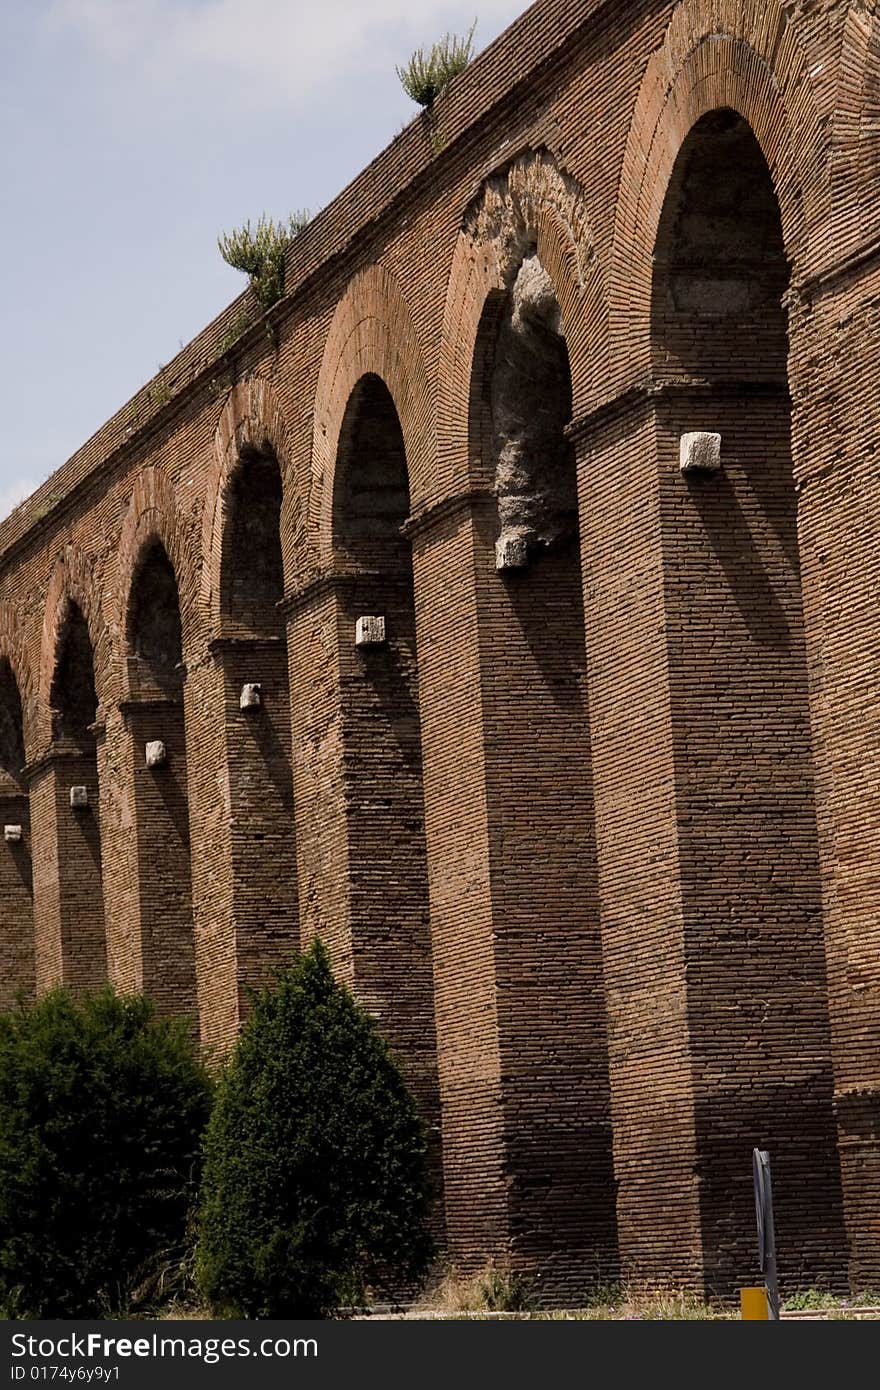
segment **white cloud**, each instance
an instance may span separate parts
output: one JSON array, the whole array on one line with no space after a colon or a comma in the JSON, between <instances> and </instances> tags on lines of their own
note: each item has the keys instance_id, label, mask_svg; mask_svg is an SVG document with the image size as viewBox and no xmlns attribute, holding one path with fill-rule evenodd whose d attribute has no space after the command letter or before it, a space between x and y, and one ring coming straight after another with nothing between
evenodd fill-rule
<instances>
[{"instance_id":1,"label":"white cloud","mask_svg":"<svg viewBox=\"0 0 880 1390\"><path fill-rule=\"evenodd\" d=\"M10 512L33 492L37 485L34 479L28 477L24 477L15 480L5 486L0 485L0 521L8 516Z\"/></svg>"},{"instance_id":2,"label":"white cloud","mask_svg":"<svg viewBox=\"0 0 880 1390\"><path fill-rule=\"evenodd\" d=\"M131 66L154 83L164 78L166 85L219 79L228 81L232 104L268 104L299 108L315 93L325 94L359 72L386 69L394 81L394 63L404 61L413 47L432 41L447 30L466 31L473 18L473 0L423 0L414 4L401 0L322 0L300 4L295 0L55 0L48 14L52 29L77 35L108 63ZM481 0L476 43L484 44L525 5L514 0Z\"/></svg>"}]
</instances>

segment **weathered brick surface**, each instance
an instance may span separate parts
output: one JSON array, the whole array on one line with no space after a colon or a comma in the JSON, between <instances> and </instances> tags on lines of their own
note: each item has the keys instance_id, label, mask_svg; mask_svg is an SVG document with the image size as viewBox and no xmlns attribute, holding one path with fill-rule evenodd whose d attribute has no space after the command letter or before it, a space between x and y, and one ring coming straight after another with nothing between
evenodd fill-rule
<instances>
[{"instance_id":1,"label":"weathered brick surface","mask_svg":"<svg viewBox=\"0 0 880 1390\"><path fill-rule=\"evenodd\" d=\"M454 1259L473 1268L491 1258L540 1277L545 1294L574 1297L597 1273L726 1289L755 1279L749 1153L756 1142L772 1150L783 1278L880 1281L880 801L876 527L880 244L880 36L872 7L751 0L541 0L319 216L289 250L285 299L262 321L245 294L0 527L0 791L24 838L0 845L2 997L62 980L148 987L164 1008L191 1007L211 1053L230 1047L251 985L295 943L322 934L338 970L380 1020L441 1138L446 1239ZM564 330L569 372L549 401L530 398L516 343L541 351L541 322L520 333L514 283L526 257L545 277ZM680 437L698 431L721 434L720 470L681 473ZM520 569L496 570L499 511L528 541ZM384 615L386 644L356 647L355 621ZM167 768L144 768L149 738L168 744ZM174 662L159 615L179 609ZM240 709L241 685L261 683L261 708ZM71 784L89 785L89 812L69 808ZM227 335L244 310L255 322L231 347ZM553 412L570 399L566 445ZM505 403L503 383L520 380L523 399ZM565 524L544 530L566 497Z\"/></svg>"}]
</instances>

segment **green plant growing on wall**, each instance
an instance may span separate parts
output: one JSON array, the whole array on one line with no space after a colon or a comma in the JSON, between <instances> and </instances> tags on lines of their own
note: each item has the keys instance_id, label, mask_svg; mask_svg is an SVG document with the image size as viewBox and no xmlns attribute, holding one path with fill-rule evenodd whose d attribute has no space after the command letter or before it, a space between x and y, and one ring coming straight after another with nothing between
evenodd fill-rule
<instances>
[{"instance_id":1,"label":"green plant growing on wall","mask_svg":"<svg viewBox=\"0 0 880 1390\"><path fill-rule=\"evenodd\" d=\"M148 390L148 398L151 405L157 409L169 403L172 398L173 392L169 382L164 373L164 368L160 367L159 372Z\"/></svg>"},{"instance_id":2,"label":"green plant growing on wall","mask_svg":"<svg viewBox=\"0 0 880 1390\"><path fill-rule=\"evenodd\" d=\"M247 313L241 313L234 319L226 333L220 341L218 351L221 356L230 350L251 325L251 320Z\"/></svg>"},{"instance_id":3,"label":"green plant growing on wall","mask_svg":"<svg viewBox=\"0 0 880 1390\"><path fill-rule=\"evenodd\" d=\"M326 953L318 941L255 1000L229 1065L222 1077L206 1138L196 1272L201 1291L216 1311L252 1318L328 1316L342 1305L361 1302L367 1287L410 1282L422 1273L431 1248L426 1222L429 1201L423 1128L397 1066L370 1017L334 979Z\"/></svg>"},{"instance_id":4,"label":"green plant growing on wall","mask_svg":"<svg viewBox=\"0 0 880 1390\"><path fill-rule=\"evenodd\" d=\"M438 94L467 67L473 56L473 41L477 23L475 19L468 33L464 37L447 33L426 52L423 48L417 49L404 66L395 69L406 94L421 107L430 108Z\"/></svg>"},{"instance_id":5,"label":"green plant growing on wall","mask_svg":"<svg viewBox=\"0 0 880 1390\"><path fill-rule=\"evenodd\" d=\"M253 228L249 220L241 227L218 237L218 246L224 260L234 268L248 274L253 291L262 309L268 310L284 294L285 254L288 247L310 221L308 210L298 210L286 220L276 221L262 213Z\"/></svg>"}]
</instances>

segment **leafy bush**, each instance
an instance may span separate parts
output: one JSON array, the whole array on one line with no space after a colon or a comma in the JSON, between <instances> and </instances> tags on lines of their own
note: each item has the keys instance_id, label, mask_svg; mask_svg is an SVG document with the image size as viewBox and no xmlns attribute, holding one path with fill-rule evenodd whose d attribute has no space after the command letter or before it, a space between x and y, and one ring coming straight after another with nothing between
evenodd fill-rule
<instances>
[{"instance_id":1,"label":"leafy bush","mask_svg":"<svg viewBox=\"0 0 880 1390\"><path fill-rule=\"evenodd\" d=\"M197 1254L197 1278L205 1296L217 1311L248 1317L325 1317L341 1306L362 1301L367 1285L382 1287L415 1279L424 1269L429 1253L426 1219L428 1203L423 1129L399 1072L371 1019L333 979L325 949L317 942L255 1000L232 1059L219 1085L216 1106L208 1129Z\"/></svg>"},{"instance_id":2,"label":"leafy bush","mask_svg":"<svg viewBox=\"0 0 880 1390\"><path fill-rule=\"evenodd\" d=\"M448 33L427 52L420 47L404 66L396 68L397 75L407 95L418 104L424 107L430 107L437 96L449 82L467 67L473 56L473 41L477 22L476 19L465 37Z\"/></svg>"},{"instance_id":3,"label":"leafy bush","mask_svg":"<svg viewBox=\"0 0 880 1390\"><path fill-rule=\"evenodd\" d=\"M201 1142L211 1102L211 1086L183 1024L154 1018L149 1002L140 996L121 998L108 990L77 1002L67 991L58 990L0 1017L0 1310L5 1317L71 1318L114 1314L125 1308L132 1288L168 1260L181 1257L188 1212L196 1196Z\"/></svg>"},{"instance_id":4,"label":"leafy bush","mask_svg":"<svg viewBox=\"0 0 880 1390\"><path fill-rule=\"evenodd\" d=\"M253 291L262 308L266 310L284 294L285 258L286 249L309 222L310 216L306 210L299 210L285 221L276 222L262 213L253 229L247 221L242 227L221 235L217 242L223 259L234 268L248 274Z\"/></svg>"}]
</instances>

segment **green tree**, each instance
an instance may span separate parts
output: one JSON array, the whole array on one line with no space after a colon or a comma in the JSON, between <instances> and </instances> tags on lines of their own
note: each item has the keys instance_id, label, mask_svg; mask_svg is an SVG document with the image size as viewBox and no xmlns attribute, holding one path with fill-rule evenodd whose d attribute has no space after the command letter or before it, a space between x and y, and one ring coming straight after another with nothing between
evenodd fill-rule
<instances>
[{"instance_id":1,"label":"green tree","mask_svg":"<svg viewBox=\"0 0 880 1390\"><path fill-rule=\"evenodd\" d=\"M257 997L221 1083L207 1135L197 1254L197 1280L216 1310L246 1317L327 1316L340 1306L361 1299L366 1288L413 1280L423 1271L430 1249L426 1223L428 1199L423 1128L396 1065L370 1018L334 980L324 948L317 942Z\"/></svg>"},{"instance_id":2,"label":"green tree","mask_svg":"<svg viewBox=\"0 0 880 1390\"><path fill-rule=\"evenodd\" d=\"M7 1318L67 1318L114 1314L125 1310L132 1288L168 1257L182 1259L189 1211L197 1194L202 1136L210 1112L211 1086L183 1022L156 1019L143 996L118 997L110 989L78 1001L61 989L0 1016L0 1309Z\"/></svg>"}]
</instances>

